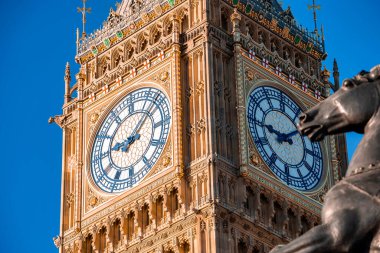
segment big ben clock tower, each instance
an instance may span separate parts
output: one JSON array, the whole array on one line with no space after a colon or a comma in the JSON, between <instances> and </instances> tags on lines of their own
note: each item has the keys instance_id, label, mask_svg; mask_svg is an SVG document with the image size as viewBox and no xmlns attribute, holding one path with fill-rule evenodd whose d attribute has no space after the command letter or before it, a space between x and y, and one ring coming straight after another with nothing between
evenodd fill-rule
<instances>
[{"instance_id":1,"label":"big ben clock tower","mask_svg":"<svg viewBox=\"0 0 380 253\"><path fill-rule=\"evenodd\" d=\"M347 162L344 136L330 137L319 143L312 143L296 131L298 115L330 94L329 72L322 68L322 60L326 57L323 38L317 32L309 33L296 24L290 9L285 10L274 0L124 0L111 12L100 30L78 39L76 60L80 67L75 83L71 82L70 66L66 66L63 114L52 119L63 129L63 153L61 209L61 229L54 241L61 253L147 252L208 252L263 253L298 236L319 223L324 194L340 179ZM339 84L339 72L335 64L334 71L335 84Z\"/></svg>"}]
</instances>

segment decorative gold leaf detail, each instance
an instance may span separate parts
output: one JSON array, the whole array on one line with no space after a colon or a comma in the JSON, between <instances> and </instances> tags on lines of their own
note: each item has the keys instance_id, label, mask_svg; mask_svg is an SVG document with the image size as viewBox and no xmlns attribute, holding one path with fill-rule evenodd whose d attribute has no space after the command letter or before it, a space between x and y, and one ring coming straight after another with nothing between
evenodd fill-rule
<instances>
[{"instance_id":1,"label":"decorative gold leaf detail","mask_svg":"<svg viewBox=\"0 0 380 253\"><path fill-rule=\"evenodd\" d=\"M93 113L90 118L91 123L94 124L96 123L99 117L99 114L97 113Z\"/></svg>"}]
</instances>

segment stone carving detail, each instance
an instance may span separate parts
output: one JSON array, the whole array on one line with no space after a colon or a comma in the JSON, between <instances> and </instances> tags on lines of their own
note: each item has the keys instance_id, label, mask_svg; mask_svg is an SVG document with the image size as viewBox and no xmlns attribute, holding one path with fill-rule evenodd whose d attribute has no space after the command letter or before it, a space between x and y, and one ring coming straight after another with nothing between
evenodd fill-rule
<instances>
[{"instance_id":1,"label":"stone carving detail","mask_svg":"<svg viewBox=\"0 0 380 253\"><path fill-rule=\"evenodd\" d=\"M53 241L56 247L58 248L62 246L62 240L61 236L57 236L53 238Z\"/></svg>"},{"instance_id":2,"label":"stone carving detail","mask_svg":"<svg viewBox=\"0 0 380 253\"><path fill-rule=\"evenodd\" d=\"M317 194L309 196L312 198L321 203L325 202L324 201L325 194L326 194L328 190L328 186L326 185L322 188L324 189L320 189Z\"/></svg>"},{"instance_id":3,"label":"stone carving detail","mask_svg":"<svg viewBox=\"0 0 380 253\"><path fill-rule=\"evenodd\" d=\"M264 165L263 161L262 161L260 156L257 151L251 139L249 141L249 160L254 166L263 170L268 173L272 173L271 172L268 167Z\"/></svg>"},{"instance_id":4,"label":"stone carving detail","mask_svg":"<svg viewBox=\"0 0 380 253\"><path fill-rule=\"evenodd\" d=\"M265 79L265 78L253 70L249 68L248 67L245 71L245 78L249 81L255 81L261 79Z\"/></svg>"},{"instance_id":5,"label":"stone carving detail","mask_svg":"<svg viewBox=\"0 0 380 253\"><path fill-rule=\"evenodd\" d=\"M198 95L202 94L204 91L204 83L203 81L199 81L197 85L196 86L196 91Z\"/></svg>"},{"instance_id":6,"label":"stone carving detail","mask_svg":"<svg viewBox=\"0 0 380 253\"><path fill-rule=\"evenodd\" d=\"M223 83L220 81L215 81L214 86L215 91L218 96L220 96L220 94L223 88Z\"/></svg>"},{"instance_id":7,"label":"stone carving detail","mask_svg":"<svg viewBox=\"0 0 380 253\"><path fill-rule=\"evenodd\" d=\"M226 87L224 90L224 95L226 100L229 101L230 101L231 95L231 91L230 87Z\"/></svg>"},{"instance_id":8,"label":"stone carving detail","mask_svg":"<svg viewBox=\"0 0 380 253\"><path fill-rule=\"evenodd\" d=\"M206 123L205 119L201 118L203 119L201 119L198 121L197 122L197 129L198 133L203 133L201 132L205 131L206 127Z\"/></svg>"},{"instance_id":9,"label":"stone carving detail","mask_svg":"<svg viewBox=\"0 0 380 253\"><path fill-rule=\"evenodd\" d=\"M97 196L98 195L94 193L94 191L89 188L88 189L88 193L87 202L89 207L93 208L99 205L100 204L105 202L105 199L103 197Z\"/></svg>"},{"instance_id":10,"label":"stone carving detail","mask_svg":"<svg viewBox=\"0 0 380 253\"><path fill-rule=\"evenodd\" d=\"M206 222L202 220L200 222L200 229L201 231L205 231L206 229Z\"/></svg>"},{"instance_id":11,"label":"stone carving detail","mask_svg":"<svg viewBox=\"0 0 380 253\"><path fill-rule=\"evenodd\" d=\"M168 143L166 146L162 156L161 157L157 163L154 170L152 174L153 175L161 171L166 168L171 164L172 160L172 147L171 143Z\"/></svg>"},{"instance_id":12,"label":"stone carving detail","mask_svg":"<svg viewBox=\"0 0 380 253\"><path fill-rule=\"evenodd\" d=\"M152 79L155 81L158 81L164 85L168 85L170 78L170 73L167 71L163 71L159 73L155 75L154 75Z\"/></svg>"},{"instance_id":13,"label":"stone carving detail","mask_svg":"<svg viewBox=\"0 0 380 253\"><path fill-rule=\"evenodd\" d=\"M233 135L233 129L231 125L227 124L226 124L225 128L226 132L226 135L230 137Z\"/></svg>"},{"instance_id":14,"label":"stone carving detail","mask_svg":"<svg viewBox=\"0 0 380 253\"><path fill-rule=\"evenodd\" d=\"M98 89L98 85L94 82L92 82L89 87L90 92L92 92L92 93L97 91Z\"/></svg>"},{"instance_id":15,"label":"stone carving detail","mask_svg":"<svg viewBox=\"0 0 380 253\"><path fill-rule=\"evenodd\" d=\"M190 243L190 241L187 235L188 234L183 234L179 236L178 237L178 243L180 247L184 247L183 246Z\"/></svg>"},{"instance_id":16,"label":"stone carving detail","mask_svg":"<svg viewBox=\"0 0 380 253\"><path fill-rule=\"evenodd\" d=\"M106 108L105 106L102 107L96 110L92 113L89 116L89 121L90 133L92 133L95 127L95 126L99 119L101 114L103 113Z\"/></svg>"},{"instance_id":17,"label":"stone carving detail","mask_svg":"<svg viewBox=\"0 0 380 253\"><path fill-rule=\"evenodd\" d=\"M75 194L72 192L66 195L66 203L68 207L72 207L71 206L73 203L75 198Z\"/></svg>"},{"instance_id":18,"label":"stone carving detail","mask_svg":"<svg viewBox=\"0 0 380 253\"><path fill-rule=\"evenodd\" d=\"M55 123L60 127L62 128L65 123L66 123L67 117L68 116L62 115L56 115L54 116L49 118L48 121L49 124L54 123Z\"/></svg>"},{"instance_id":19,"label":"stone carving detail","mask_svg":"<svg viewBox=\"0 0 380 253\"><path fill-rule=\"evenodd\" d=\"M189 124L186 129L186 132L189 137L193 135L195 133L196 129L194 125L195 124Z\"/></svg>"},{"instance_id":20,"label":"stone carving detail","mask_svg":"<svg viewBox=\"0 0 380 253\"><path fill-rule=\"evenodd\" d=\"M97 121L99 117L99 114L95 112L96 113L94 113L90 116L90 120L91 124L95 124Z\"/></svg>"},{"instance_id":21,"label":"stone carving detail","mask_svg":"<svg viewBox=\"0 0 380 253\"><path fill-rule=\"evenodd\" d=\"M194 92L193 88L189 87L190 88L187 88L185 92L186 96L187 100L188 99L192 96Z\"/></svg>"}]
</instances>

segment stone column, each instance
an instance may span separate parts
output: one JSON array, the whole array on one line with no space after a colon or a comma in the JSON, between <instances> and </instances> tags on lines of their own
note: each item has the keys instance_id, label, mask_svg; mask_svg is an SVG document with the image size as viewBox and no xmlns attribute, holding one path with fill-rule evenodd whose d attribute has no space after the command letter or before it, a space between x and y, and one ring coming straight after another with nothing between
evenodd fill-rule
<instances>
[{"instance_id":1,"label":"stone column","mask_svg":"<svg viewBox=\"0 0 380 253\"><path fill-rule=\"evenodd\" d=\"M240 26L241 16L235 8L234 13L230 16L233 27L234 51L234 56L236 79L236 92L238 128L239 152L240 155L239 160L240 175L246 176L247 172L248 157L248 149L246 125L245 112L245 93L243 75L243 62L241 52L242 51ZM241 206L241 201L239 203Z\"/></svg>"},{"instance_id":2,"label":"stone column","mask_svg":"<svg viewBox=\"0 0 380 253\"><path fill-rule=\"evenodd\" d=\"M66 66L64 79L65 83L65 90L64 103L66 104L71 101L70 88L71 77L70 70L70 66L68 62L67 62Z\"/></svg>"},{"instance_id":3,"label":"stone column","mask_svg":"<svg viewBox=\"0 0 380 253\"><path fill-rule=\"evenodd\" d=\"M82 175L83 159L82 155L83 153L84 133L83 110L83 91L84 87L85 77L81 69L79 73L76 76L78 84L78 115L77 130L78 128L77 135L77 149L76 147L77 155L77 172L75 196L76 196L75 203L75 219L76 223L75 225L75 229L78 233L81 229L81 225L80 220L81 222L82 204Z\"/></svg>"},{"instance_id":4,"label":"stone column","mask_svg":"<svg viewBox=\"0 0 380 253\"><path fill-rule=\"evenodd\" d=\"M182 93L183 88L181 82L181 51L179 39L180 33L180 19L176 13L171 18L173 26L173 32L172 37L173 41L172 50L171 48L173 54L172 59L172 81L173 109L172 107L173 115L173 133L175 137L173 144L173 150L175 151L174 160L174 165L176 169L177 176L180 181L181 187L178 188L178 192L182 205L184 197L185 197L186 181L184 177L183 144L183 122Z\"/></svg>"}]
</instances>

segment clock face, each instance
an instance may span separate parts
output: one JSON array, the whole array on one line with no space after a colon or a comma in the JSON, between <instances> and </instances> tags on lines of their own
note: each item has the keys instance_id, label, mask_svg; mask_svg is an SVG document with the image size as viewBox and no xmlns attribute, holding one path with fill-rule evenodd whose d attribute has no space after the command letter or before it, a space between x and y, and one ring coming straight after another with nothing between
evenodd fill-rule
<instances>
[{"instance_id":1,"label":"clock face","mask_svg":"<svg viewBox=\"0 0 380 253\"><path fill-rule=\"evenodd\" d=\"M262 86L253 90L249 96L247 110L247 118L250 132L257 149L263 159L277 177L289 186L295 189L303 191L311 190L317 186L321 179L323 167L321 147L319 143L310 141L307 137L301 136L298 132L296 126L301 109L291 98L281 91L273 87L267 86Z\"/></svg>"},{"instance_id":2,"label":"clock face","mask_svg":"<svg viewBox=\"0 0 380 253\"><path fill-rule=\"evenodd\" d=\"M109 112L96 135L91 155L91 174L94 181L99 188L108 193L118 193L137 184L150 170L157 160L162 152L168 137L171 119L169 102L166 96L160 90L153 88L144 88L133 91L127 95Z\"/></svg>"}]
</instances>

